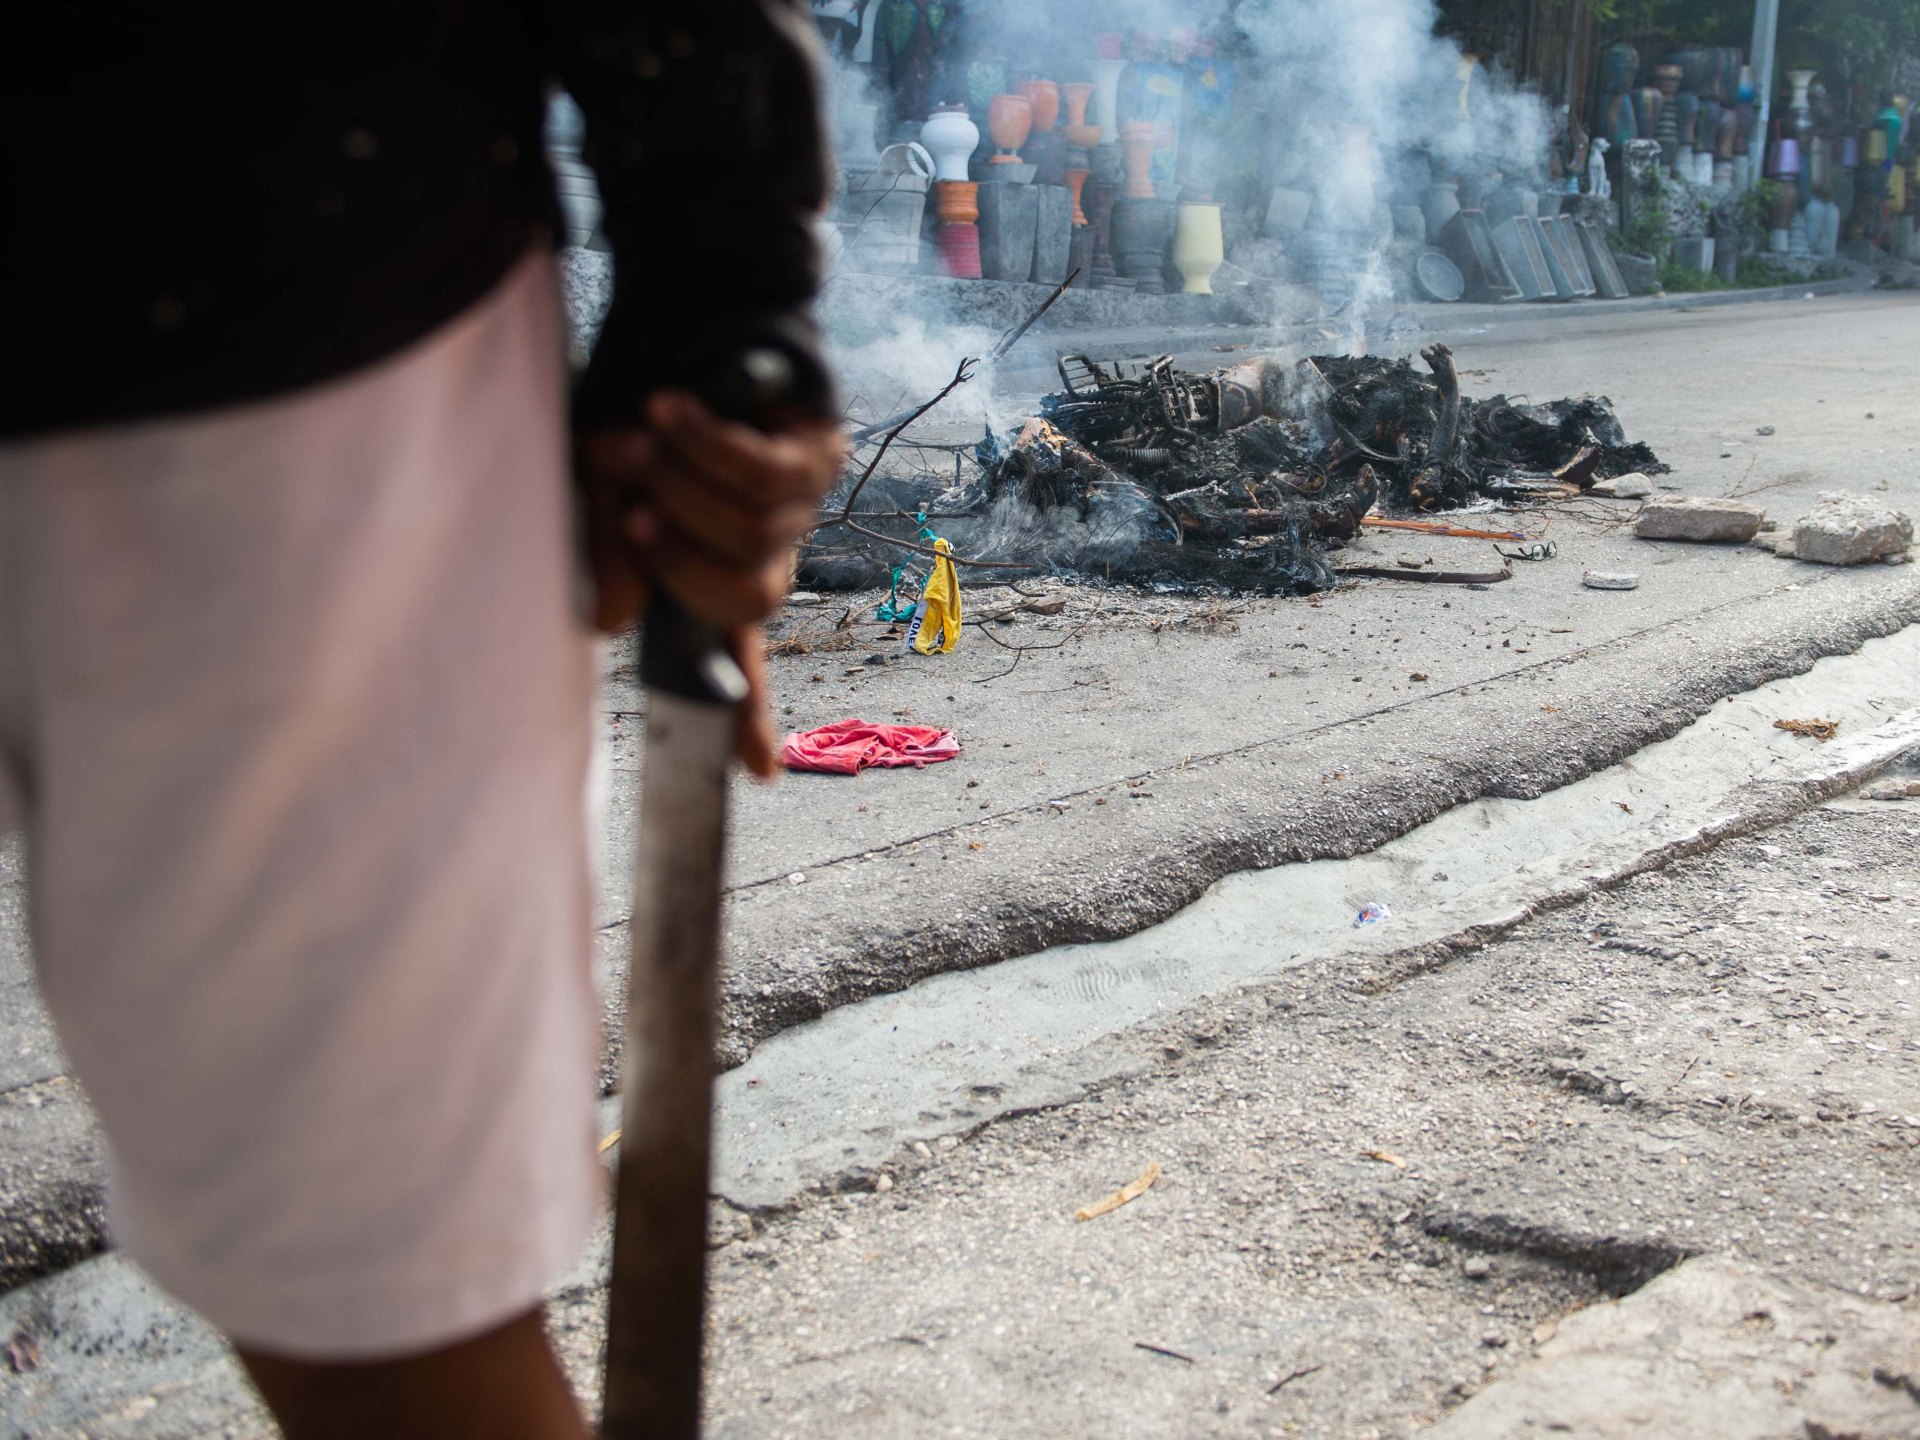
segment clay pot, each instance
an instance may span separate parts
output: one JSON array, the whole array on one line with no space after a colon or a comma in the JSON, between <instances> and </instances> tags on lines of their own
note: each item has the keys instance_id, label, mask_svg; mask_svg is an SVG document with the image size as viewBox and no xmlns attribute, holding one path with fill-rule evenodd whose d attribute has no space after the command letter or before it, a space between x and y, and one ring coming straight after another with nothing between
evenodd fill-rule
<instances>
[{"instance_id":1,"label":"clay pot","mask_svg":"<svg viewBox=\"0 0 1920 1440\"><path fill-rule=\"evenodd\" d=\"M1096 88L1092 83L1077 82L1061 85L1066 111L1066 124L1064 131L1068 145L1089 149L1100 142L1101 132L1099 125L1089 124L1086 117L1087 106Z\"/></svg>"},{"instance_id":2,"label":"clay pot","mask_svg":"<svg viewBox=\"0 0 1920 1440\"><path fill-rule=\"evenodd\" d=\"M1021 164L1019 148L1027 142L1032 126L1032 103L1027 97L1012 93L1003 93L992 97L988 107L988 125L990 138L998 151L989 159L991 164Z\"/></svg>"},{"instance_id":3,"label":"clay pot","mask_svg":"<svg viewBox=\"0 0 1920 1440\"><path fill-rule=\"evenodd\" d=\"M934 157L936 182L965 182L968 177L968 161L979 142L979 131L964 106L937 107L920 130L920 142Z\"/></svg>"},{"instance_id":4,"label":"clay pot","mask_svg":"<svg viewBox=\"0 0 1920 1440\"><path fill-rule=\"evenodd\" d=\"M1068 187L1072 198L1072 223L1077 226L1083 226L1089 223L1082 201L1083 187L1091 172L1089 168L1068 168L1065 173Z\"/></svg>"},{"instance_id":5,"label":"clay pot","mask_svg":"<svg viewBox=\"0 0 1920 1440\"><path fill-rule=\"evenodd\" d=\"M1423 207L1426 223L1426 239L1428 244L1438 245L1447 224L1462 208L1458 193L1458 182L1436 181L1430 188Z\"/></svg>"},{"instance_id":6,"label":"clay pot","mask_svg":"<svg viewBox=\"0 0 1920 1440\"><path fill-rule=\"evenodd\" d=\"M1170 259L1183 280L1182 292L1192 294L1212 294L1210 278L1225 259L1220 205L1212 204L1182 204L1178 208Z\"/></svg>"},{"instance_id":7,"label":"clay pot","mask_svg":"<svg viewBox=\"0 0 1920 1440\"><path fill-rule=\"evenodd\" d=\"M1655 66L1653 73L1655 82L1664 100L1670 103L1678 96L1684 72L1680 66L1668 63Z\"/></svg>"},{"instance_id":8,"label":"clay pot","mask_svg":"<svg viewBox=\"0 0 1920 1440\"><path fill-rule=\"evenodd\" d=\"M1033 130L1042 133L1051 131L1058 119L1061 106L1061 91L1059 86L1051 80L1034 79L1026 81L1015 87L1018 92L1029 99L1033 108Z\"/></svg>"},{"instance_id":9,"label":"clay pot","mask_svg":"<svg viewBox=\"0 0 1920 1440\"><path fill-rule=\"evenodd\" d=\"M1150 174L1150 169L1157 140L1154 125L1144 122L1134 122L1121 127L1120 144L1126 168L1124 195L1129 198L1146 200L1153 199L1155 194Z\"/></svg>"},{"instance_id":10,"label":"clay pot","mask_svg":"<svg viewBox=\"0 0 1920 1440\"><path fill-rule=\"evenodd\" d=\"M960 181L937 181L934 186L936 216L942 224L971 224L978 219L978 182Z\"/></svg>"}]
</instances>

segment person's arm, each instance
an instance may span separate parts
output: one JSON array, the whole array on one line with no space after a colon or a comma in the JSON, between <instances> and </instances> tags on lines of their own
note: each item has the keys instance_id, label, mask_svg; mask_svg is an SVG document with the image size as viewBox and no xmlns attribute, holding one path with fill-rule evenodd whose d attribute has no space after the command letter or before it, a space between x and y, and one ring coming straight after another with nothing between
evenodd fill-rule
<instances>
[{"instance_id":1,"label":"person's arm","mask_svg":"<svg viewBox=\"0 0 1920 1440\"><path fill-rule=\"evenodd\" d=\"M712 371L753 347L778 348L793 366L795 410L825 419L834 418L832 387L808 308L820 281L813 224L829 193L829 163L821 122L816 47L805 8L792 0L707 0L669 5L638 0L551 0L551 45L560 80L586 115L585 158L596 170L605 206L603 225L614 254L614 296L592 359L576 395L576 422L583 429L641 423L647 395L664 386L698 388Z\"/></svg>"},{"instance_id":2,"label":"person's arm","mask_svg":"<svg viewBox=\"0 0 1920 1440\"><path fill-rule=\"evenodd\" d=\"M597 169L615 270L613 302L573 406L597 624L610 632L632 621L657 582L695 613L725 626L754 692L743 711L738 753L749 769L769 778L777 768L758 624L786 595L793 546L810 528L844 453L831 384L809 307L820 280L813 224L829 189L815 50L805 11L791 0L702 0L672 8L639 0L550 0L554 66L586 117L585 157ZM774 348L787 360L793 382L781 403L747 426L719 421L694 398L745 351Z\"/></svg>"}]
</instances>

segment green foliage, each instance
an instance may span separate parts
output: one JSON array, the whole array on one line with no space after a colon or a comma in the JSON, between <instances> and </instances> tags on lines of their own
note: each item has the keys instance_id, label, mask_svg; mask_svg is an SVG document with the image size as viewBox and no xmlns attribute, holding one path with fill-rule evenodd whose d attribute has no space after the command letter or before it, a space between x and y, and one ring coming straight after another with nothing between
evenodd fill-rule
<instances>
[{"instance_id":1,"label":"green foliage","mask_svg":"<svg viewBox=\"0 0 1920 1440\"><path fill-rule=\"evenodd\" d=\"M1633 223L1623 231L1622 239L1628 253L1650 257L1659 265L1665 265L1672 241L1671 226L1672 216L1663 193L1658 188L1636 207Z\"/></svg>"}]
</instances>

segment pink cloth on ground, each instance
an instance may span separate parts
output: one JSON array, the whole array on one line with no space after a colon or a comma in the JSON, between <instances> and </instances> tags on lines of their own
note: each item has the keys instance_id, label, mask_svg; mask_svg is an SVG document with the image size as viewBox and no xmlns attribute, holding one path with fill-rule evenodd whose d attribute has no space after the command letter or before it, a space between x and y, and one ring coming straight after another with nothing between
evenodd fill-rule
<instances>
[{"instance_id":1,"label":"pink cloth on ground","mask_svg":"<svg viewBox=\"0 0 1920 1440\"><path fill-rule=\"evenodd\" d=\"M865 767L922 767L926 764L955 758L960 746L952 731L928 726L884 724L851 718L812 730L787 734L782 747L782 761L789 769L853 775Z\"/></svg>"}]
</instances>

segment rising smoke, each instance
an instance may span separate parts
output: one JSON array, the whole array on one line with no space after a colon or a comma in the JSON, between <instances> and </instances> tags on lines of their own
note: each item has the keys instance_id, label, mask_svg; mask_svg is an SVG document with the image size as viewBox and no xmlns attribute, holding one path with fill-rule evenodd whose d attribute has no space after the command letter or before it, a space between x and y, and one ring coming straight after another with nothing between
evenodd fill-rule
<instances>
[{"instance_id":1,"label":"rising smoke","mask_svg":"<svg viewBox=\"0 0 1920 1440\"><path fill-rule=\"evenodd\" d=\"M1382 320L1394 293L1392 208L1422 205L1432 179L1541 185L1551 129L1545 105L1484 66L1471 65L1454 41L1436 36L1433 0L1027 0L1020 3L962 0L952 10L956 46L1005 64L1008 85L1033 74L1062 81L1086 79L1094 33L1216 36L1223 63L1233 68L1234 116L1213 161L1215 196L1229 208L1228 261L1250 275L1295 281L1294 297L1318 289L1323 307L1359 346L1368 320ZM943 329L964 319L928 291L903 314L898 293L888 290L879 309L863 305L859 283L836 283L825 311L842 360L855 371L872 368L866 347L889 332L912 334L905 353L917 358L945 351ZM888 99L868 89L868 69L838 54L831 63L830 92L837 105ZM1267 207L1276 191L1306 216L1301 226L1276 234L1265 231ZM951 92L963 87L965 66L955 65L943 84ZM911 133L921 116L897 115L898 134Z\"/></svg>"}]
</instances>

